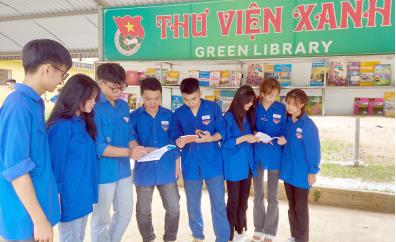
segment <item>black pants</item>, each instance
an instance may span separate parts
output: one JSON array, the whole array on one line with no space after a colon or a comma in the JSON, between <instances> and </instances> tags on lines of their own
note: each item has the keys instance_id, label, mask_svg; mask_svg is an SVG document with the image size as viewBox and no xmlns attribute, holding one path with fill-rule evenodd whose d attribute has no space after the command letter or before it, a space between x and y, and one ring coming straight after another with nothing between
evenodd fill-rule
<instances>
[{"instance_id":1,"label":"black pants","mask_svg":"<svg viewBox=\"0 0 396 242\"><path fill-rule=\"evenodd\" d=\"M227 191L228 195L227 208L227 215L230 226L230 240L233 240L234 234L235 229L240 235L244 229L247 230L246 212L248 207L248 200L250 191L251 183L251 175L247 179L235 182L227 181Z\"/></svg>"},{"instance_id":2,"label":"black pants","mask_svg":"<svg viewBox=\"0 0 396 242\"><path fill-rule=\"evenodd\" d=\"M284 184L286 193L288 199L289 207L288 214L291 232L291 236L295 238L296 242L309 242L309 219L308 200L309 190L307 189L298 188L285 182Z\"/></svg>"}]
</instances>

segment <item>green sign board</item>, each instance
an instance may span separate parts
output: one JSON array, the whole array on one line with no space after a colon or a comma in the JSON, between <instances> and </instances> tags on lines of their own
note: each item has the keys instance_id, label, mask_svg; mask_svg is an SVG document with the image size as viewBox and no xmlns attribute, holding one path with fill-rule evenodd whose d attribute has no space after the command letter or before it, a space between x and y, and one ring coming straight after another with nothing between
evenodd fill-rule
<instances>
[{"instance_id":1,"label":"green sign board","mask_svg":"<svg viewBox=\"0 0 396 242\"><path fill-rule=\"evenodd\" d=\"M341 0L325 1L301 0L297 1L281 0L274 1L268 0L226 0L222 1L202 2L178 4L137 6L103 9L103 54L105 60L166 60L235 59L256 59L288 57L323 56L373 54L385 54L394 53L395 38L394 13L394 2L390 0L355 0L345 1Z\"/></svg>"}]
</instances>

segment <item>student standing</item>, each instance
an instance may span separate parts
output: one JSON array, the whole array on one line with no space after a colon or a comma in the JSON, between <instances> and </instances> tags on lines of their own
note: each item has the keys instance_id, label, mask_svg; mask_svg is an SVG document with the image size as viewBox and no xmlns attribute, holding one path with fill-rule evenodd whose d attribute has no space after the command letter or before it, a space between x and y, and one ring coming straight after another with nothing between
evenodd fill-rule
<instances>
[{"instance_id":1,"label":"student standing","mask_svg":"<svg viewBox=\"0 0 396 242\"><path fill-rule=\"evenodd\" d=\"M58 84L68 77L68 71L72 65L71 57L66 48L52 40L43 39L27 42L22 51L22 60L25 73L23 84L15 84L15 89L6 99L0 111L0 208L0 236L7 241L17 240L34 241L53 241L53 232L52 227L60 220L60 210L56 182L52 171L49 150L44 114L44 102L40 96L47 91L54 91Z\"/></svg>"},{"instance_id":2,"label":"student standing","mask_svg":"<svg viewBox=\"0 0 396 242\"><path fill-rule=\"evenodd\" d=\"M286 95L286 108L289 115L286 123L285 130L287 143L284 148L282 158L280 172L280 177L284 182L285 189L289 205L288 213L291 233L291 237L287 242L305 242L309 241L309 220L308 201L309 189L316 181L316 175L319 171L319 165L321 157L319 136L317 127L304 111L308 101L308 97L305 92L299 89L293 89Z\"/></svg>"},{"instance_id":3,"label":"student standing","mask_svg":"<svg viewBox=\"0 0 396 242\"><path fill-rule=\"evenodd\" d=\"M243 231L247 229L246 210L247 212L251 183L251 177L257 175L256 169L256 165L253 158L253 149L252 144L260 140L252 134L255 127L255 111L254 102L256 97L253 88L246 85L239 88L236 93L228 111L224 117L226 125L226 135L223 139L222 153L224 162L224 175L227 182L227 192L228 196L227 207L227 215L231 231L229 241L242 242L246 239ZM234 237L234 231L238 232Z\"/></svg>"},{"instance_id":4,"label":"student standing","mask_svg":"<svg viewBox=\"0 0 396 242\"><path fill-rule=\"evenodd\" d=\"M129 109L128 104L124 101L119 99L122 92L126 88L125 77L125 71L119 64L111 63L100 64L96 70L99 85L102 93L95 107L95 121L98 133L96 141L96 145L99 167L99 191L98 204L94 206L91 222L91 238L92 242L117 242L121 241L123 235L130 221L132 215L133 203L133 191L130 162L129 156L135 159L139 158L141 154L146 153L142 147L138 146L133 149L129 149L132 145L133 137L129 122ZM115 214L110 217L110 209L112 205Z\"/></svg>"},{"instance_id":5,"label":"student standing","mask_svg":"<svg viewBox=\"0 0 396 242\"><path fill-rule=\"evenodd\" d=\"M47 122L50 151L52 166L56 180L61 204L61 222L58 226L61 242L83 242L88 215L92 212L94 203L97 203L98 190L96 150L94 141L97 135L94 120L93 109L96 101L100 93L100 88L89 76L78 74L71 77L66 83L60 94L57 102Z\"/></svg>"},{"instance_id":6,"label":"student standing","mask_svg":"<svg viewBox=\"0 0 396 242\"><path fill-rule=\"evenodd\" d=\"M179 223L179 218L180 214L179 203L180 197L176 181L181 175L179 153L179 149L174 149L165 153L160 160L147 161L143 162L136 162L134 170L134 181L136 188L137 197L136 212L136 217L139 230L144 242L154 241L156 237L153 228L151 211L153 192L155 187L158 189L166 212L164 226L165 232L162 239L166 242L176 241ZM162 98L162 87L160 82L154 78L146 78L141 83L140 87L144 105L130 114L130 121L134 135L134 146L141 145L149 152L167 145L174 143L170 136L170 129L173 113L169 110L160 106Z\"/></svg>"},{"instance_id":7,"label":"student standing","mask_svg":"<svg viewBox=\"0 0 396 242\"><path fill-rule=\"evenodd\" d=\"M282 148L278 143L284 142L284 127L286 120L286 109L284 105L276 100L280 93L281 87L277 80L273 78L267 78L260 84L260 97L256 104L256 130L272 137L281 137L269 143L263 143L261 142L254 144L254 152L255 160L258 164L258 176L253 178L254 186L254 208L253 208L255 232L252 241L259 242L264 240L264 242L274 242L277 234L279 217L279 212L277 196ZM264 173L267 169L267 197L268 205L266 209L264 201Z\"/></svg>"},{"instance_id":8,"label":"student standing","mask_svg":"<svg viewBox=\"0 0 396 242\"><path fill-rule=\"evenodd\" d=\"M187 78L182 81L180 88L185 104L175 111L172 131L172 137L176 142L177 146L182 149L182 169L185 189L187 200L187 207L189 219L189 223L194 240L192 241L204 241L203 224L201 209L202 183L205 181L209 194L211 206L211 211L214 230L216 237L216 242L228 241L230 234L230 230L228 222L224 197L224 192L223 161L219 142L225 135L225 125L220 108L216 103L201 99L201 94L198 80L193 78ZM182 136L199 134L199 138L187 138Z\"/></svg>"}]
</instances>

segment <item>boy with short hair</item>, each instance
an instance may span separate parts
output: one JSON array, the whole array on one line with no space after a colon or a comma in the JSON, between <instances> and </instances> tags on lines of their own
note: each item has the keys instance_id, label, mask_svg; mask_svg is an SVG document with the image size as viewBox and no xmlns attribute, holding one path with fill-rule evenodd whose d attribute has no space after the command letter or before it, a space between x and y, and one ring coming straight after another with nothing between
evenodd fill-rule
<instances>
[{"instance_id":1,"label":"boy with short hair","mask_svg":"<svg viewBox=\"0 0 396 242\"><path fill-rule=\"evenodd\" d=\"M121 241L123 235L130 221L132 215L133 199L133 190L130 163L130 156L137 159L146 152L142 147L138 146L130 149L133 139L132 132L129 125L129 108L127 103L119 98L126 86L125 79L125 71L119 64L111 63L105 63L97 67L97 77L102 93L98 101L95 106L95 121L98 133L97 138L96 145L99 167L99 191L98 204L94 206L91 221L91 238L92 242L117 242ZM113 205L114 215L110 217L110 210L112 204Z\"/></svg>"},{"instance_id":2,"label":"boy with short hair","mask_svg":"<svg viewBox=\"0 0 396 242\"><path fill-rule=\"evenodd\" d=\"M209 193L212 211L212 218L214 230L216 237L216 242L228 241L230 234L229 224L227 220L227 216L224 195L225 195L223 171L223 161L219 142L225 135L225 125L220 108L216 103L202 99L198 80L193 78L187 78L182 81L180 88L185 104L175 111L172 132L172 137L176 142L177 146L182 149L182 167L185 191L186 192L189 223L195 241L200 241L204 240L203 227L203 222L201 208L202 184L204 179ZM190 136L198 134L199 138Z\"/></svg>"},{"instance_id":3,"label":"boy with short hair","mask_svg":"<svg viewBox=\"0 0 396 242\"><path fill-rule=\"evenodd\" d=\"M65 47L55 41L47 39L29 41L24 47L22 53L22 58L25 75L23 84L16 84L15 89L6 99L0 111L0 222L0 240L11 241L19 240L28 241L53 241L53 232L52 227L60 220L60 211L57 186L51 167L49 147L44 115L44 101L39 97L47 91L54 91L58 84L68 77L67 71L71 68L72 64L71 56Z\"/></svg>"},{"instance_id":4,"label":"boy with short hair","mask_svg":"<svg viewBox=\"0 0 396 242\"><path fill-rule=\"evenodd\" d=\"M176 148L167 152L158 160L142 162L137 162L134 169L134 180L137 194L136 215L138 227L141 235L144 242L154 241L156 237L153 229L151 209L154 188L157 187L161 197L166 212L165 219L165 233L162 239L166 242L176 241L179 223L179 218L180 214L179 207L179 202L180 198L176 181L181 174L179 159L180 153ZM141 145L149 152L173 143L170 134L170 128L173 115L171 111L161 106L162 92L162 87L160 81L154 78L146 78L141 83L140 87L144 105L138 109L131 113L130 120L132 130L135 135L133 142L135 146Z\"/></svg>"}]
</instances>

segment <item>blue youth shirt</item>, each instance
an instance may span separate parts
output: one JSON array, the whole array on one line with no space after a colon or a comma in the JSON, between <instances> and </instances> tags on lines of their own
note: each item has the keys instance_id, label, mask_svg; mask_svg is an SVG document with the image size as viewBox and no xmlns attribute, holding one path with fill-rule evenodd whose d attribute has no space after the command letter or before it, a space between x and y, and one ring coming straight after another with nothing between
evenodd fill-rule
<instances>
[{"instance_id":1,"label":"blue youth shirt","mask_svg":"<svg viewBox=\"0 0 396 242\"><path fill-rule=\"evenodd\" d=\"M154 118L149 114L148 114L143 106L131 113L130 120L131 128L135 136L134 139L140 145L147 147L161 148L166 145L174 144L170 136L170 130L172 119L172 112L166 108L160 107ZM175 162L180 155L179 149L174 149L167 152L162 156L160 160L157 160L145 162L136 162L134 169L134 181L136 186L145 186L162 185L176 182L175 172L176 166Z\"/></svg>"},{"instance_id":2,"label":"blue youth shirt","mask_svg":"<svg viewBox=\"0 0 396 242\"><path fill-rule=\"evenodd\" d=\"M132 130L130 129L129 118L130 113L128 104L124 101L119 99L115 101L115 105L114 108L102 93L99 99L95 106L95 121L97 128L98 134L96 142L96 148L99 165L99 184L112 183L131 176L130 162L129 157L122 157L116 158L108 157L104 157L103 154L108 145L125 148L129 148L129 142L133 140Z\"/></svg>"},{"instance_id":3,"label":"blue youth shirt","mask_svg":"<svg viewBox=\"0 0 396 242\"><path fill-rule=\"evenodd\" d=\"M272 137L284 136L284 128L286 121L286 110L284 104L276 101L266 110L262 104L260 100L256 104L256 128L258 132L265 133ZM276 138L275 140L271 141L273 145L260 142L254 144L254 158L256 162L260 165L261 169L276 170L280 169L281 156L282 152L282 147L278 145Z\"/></svg>"},{"instance_id":4,"label":"blue youth shirt","mask_svg":"<svg viewBox=\"0 0 396 242\"><path fill-rule=\"evenodd\" d=\"M240 137L245 135L252 134L252 132L248 118L245 118L243 131L241 131L235 119L233 114L231 112L227 112L224 117L226 125L226 135L223 139L222 146L222 152L224 163L224 172L225 180L230 181L240 181L248 178L251 172L255 177L257 174L257 168L253 158L253 147L251 143L245 142L241 143L237 145L235 140Z\"/></svg>"},{"instance_id":5,"label":"blue youth shirt","mask_svg":"<svg viewBox=\"0 0 396 242\"><path fill-rule=\"evenodd\" d=\"M75 116L68 120L64 119L55 121L49 128L48 133L52 166L58 187L58 191L60 195L61 209L61 222L68 222L85 216L92 212L94 203L97 203L98 197L98 173L95 143L86 130L85 122L79 116Z\"/></svg>"},{"instance_id":6,"label":"blue youth shirt","mask_svg":"<svg viewBox=\"0 0 396 242\"><path fill-rule=\"evenodd\" d=\"M183 178L186 180L190 180L209 179L214 177L223 175L223 163L220 145L219 142L209 142L207 143L193 143L187 144L183 147L181 156L182 162ZM201 99L201 103L196 116L195 117L190 108L183 104L174 114L174 119L171 134L174 141L181 136L186 135L194 135L197 129L210 132L211 136L218 132L223 137L225 137L225 125L220 108L215 102Z\"/></svg>"},{"instance_id":7,"label":"blue youth shirt","mask_svg":"<svg viewBox=\"0 0 396 242\"><path fill-rule=\"evenodd\" d=\"M36 92L28 86L23 84L16 84L15 89L6 99L0 111L0 225L0 236L7 240L28 240L33 239L33 224L31 218L16 193L11 182L22 175L29 174L31 178L37 199L49 222L54 225L60 220L60 210L56 182L51 167L48 139L45 125L44 110L44 102Z\"/></svg>"},{"instance_id":8,"label":"blue youth shirt","mask_svg":"<svg viewBox=\"0 0 396 242\"><path fill-rule=\"evenodd\" d=\"M310 188L308 181L308 174L317 174L319 171L319 165L321 157L319 136L317 127L311 119L304 113L294 124L291 117L288 118L285 128L285 132L287 141L283 151L280 173L280 178L284 181L296 187L306 189Z\"/></svg>"}]
</instances>

